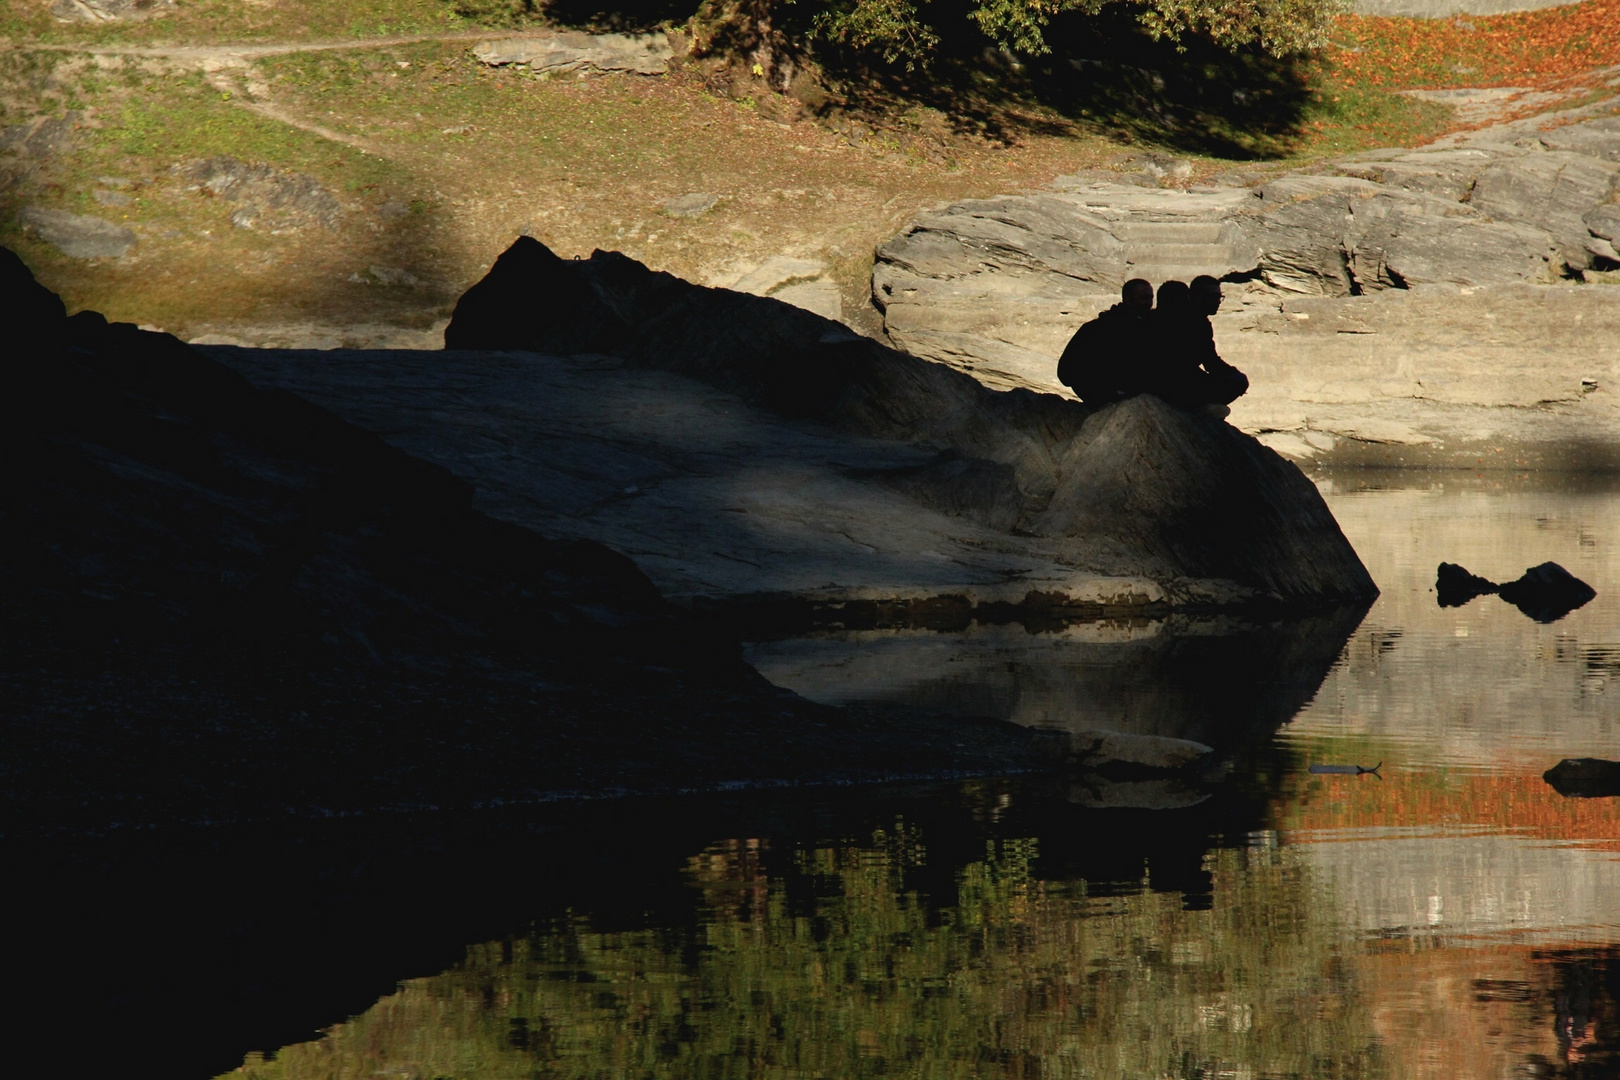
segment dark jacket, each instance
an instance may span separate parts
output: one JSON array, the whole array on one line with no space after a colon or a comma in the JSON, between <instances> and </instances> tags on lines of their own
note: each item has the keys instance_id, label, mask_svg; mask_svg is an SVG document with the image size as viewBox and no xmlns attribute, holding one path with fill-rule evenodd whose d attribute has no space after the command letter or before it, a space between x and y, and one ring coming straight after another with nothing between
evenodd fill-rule
<instances>
[{"instance_id":1,"label":"dark jacket","mask_svg":"<svg viewBox=\"0 0 1620 1080\"><path fill-rule=\"evenodd\" d=\"M1151 324L1151 346L1141 389L1184 408L1197 408L1207 404L1228 404L1248 390L1248 379L1242 372L1223 361L1215 349L1212 327L1208 318L1189 309L1173 311L1155 311Z\"/></svg>"},{"instance_id":2,"label":"dark jacket","mask_svg":"<svg viewBox=\"0 0 1620 1080\"><path fill-rule=\"evenodd\" d=\"M1073 389L1083 401L1093 404L1105 404L1131 396L1140 391L1139 366L1148 343L1148 321L1141 309L1117 303L1080 327L1071 339L1059 360L1057 371L1059 381Z\"/></svg>"}]
</instances>

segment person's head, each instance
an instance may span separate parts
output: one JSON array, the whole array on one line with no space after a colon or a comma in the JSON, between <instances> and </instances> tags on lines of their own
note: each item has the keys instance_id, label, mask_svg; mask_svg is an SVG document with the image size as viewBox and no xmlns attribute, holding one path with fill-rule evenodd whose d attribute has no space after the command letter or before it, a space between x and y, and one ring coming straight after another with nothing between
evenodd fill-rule
<instances>
[{"instance_id":1,"label":"person's head","mask_svg":"<svg viewBox=\"0 0 1620 1080\"><path fill-rule=\"evenodd\" d=\"M1154 298L1154 291L1151 283L1144 279L1136 278L1125 282L1121 291L1122 302L1126 307L1142 310L1147 310L1153 308Z\"/></svg>"},{"instance_id":2,"label":"person's head","mask_svg":"<svg viewBox=\"0 0 1620 1080\"><path fill-rule=\"evenodd\" d=\"M1176 280L1169 280L1160 284L1157 295L1157 309L1162 312L1176 312L1188 310L1190 304L1190 290L1186 283Z\"/></svg>"},{"instance_id":3,"label":"person's head","mask_svg":"<svg viewBox=\"0 0 1620 1080\"><path fill-rule=\"evenodd\" d=\"M1207 316L1213 315L1219 310L1222 300L1221 284L1217 279L1208 275L1200 275L1193 280L1190 287L1191 301L1194 308L1199 314Z\"/></svg>"}]
</instances>

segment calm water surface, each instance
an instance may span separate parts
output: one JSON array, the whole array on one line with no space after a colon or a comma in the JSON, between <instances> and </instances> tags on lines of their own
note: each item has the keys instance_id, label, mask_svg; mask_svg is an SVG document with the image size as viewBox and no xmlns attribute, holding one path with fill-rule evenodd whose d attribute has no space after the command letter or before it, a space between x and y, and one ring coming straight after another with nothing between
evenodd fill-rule
<instances>
[{"instance_id":1,"label":"calm water surface","mask_svg":"<svg viewBox=\"0 0 1620 1080\"><path fill-rule=\"evenodd\" d=\"M983 782L926 791L824 793L821 810L718 827L659 872L683 900L644 911L622 896L610 918L590 902L545 906L502 938L470 943L459 965L407 983L320 1038L251 1054L240 1071L252 1077L1469 1077L1620 1076L1620 799L1563 799L1539 775L1564 756L1620 757L1620 493L1607 487L1504 478L1363 474L1323 481L1335 513L1384 592L1369 611L1261 627L1219 619L1077 626L1046 634L993 626L953 635L908 631L837 633L752 646L750 659L772 680L826 702L878 701L1076 729L1102 727L1198 738L1220 751L1226 776L1204 786ZM1553 624L1538 624L1492 596L1442 611L1431 588L1442 559L1499 581L1553 559L1597 588L1597 599ZM1308 765L1383 762L1380 776L1312 775ZM554 867L564 895L579 866Z\"/></svg>"}]
</instances>

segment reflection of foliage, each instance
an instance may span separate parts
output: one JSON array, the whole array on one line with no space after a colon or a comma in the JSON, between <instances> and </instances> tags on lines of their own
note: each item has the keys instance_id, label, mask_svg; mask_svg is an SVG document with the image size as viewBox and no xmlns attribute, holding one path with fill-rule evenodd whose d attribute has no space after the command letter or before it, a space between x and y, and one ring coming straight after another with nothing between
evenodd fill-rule
<instances>
[{"instance_id":1,"label":"reflection of foliage","mask_svg":"<svg viewBox=\"0 0 1620 1080\"><path fill-rule=\"evenodd\" d=\"M688 1077L1077 1075L1144 1076L1363 1076L1375 1072L1369 1021L1337 957L1342 940L1302 872L1272 852L1220 851L1209 856L1216 890L1213 910L1186 911L1177 895L1150 891L1104 899L1089 897L1083 883L1045 883L1033 876L1034 840L997 841L960 873L955 905L932 911L904 881L925 856L915 833L903 824L864 843L799 851L789 883L765 874L760 842L718 844L689 862L688 877L704 896L703 917L695 928L599 933L577 918L556 921L517 941L474 947L460 968L410 984L318 1042L286 1048L273 1060L248 1062L249 1077L366 1077L385 1074L473 1077Z\"/></svg>"}]
</instances>

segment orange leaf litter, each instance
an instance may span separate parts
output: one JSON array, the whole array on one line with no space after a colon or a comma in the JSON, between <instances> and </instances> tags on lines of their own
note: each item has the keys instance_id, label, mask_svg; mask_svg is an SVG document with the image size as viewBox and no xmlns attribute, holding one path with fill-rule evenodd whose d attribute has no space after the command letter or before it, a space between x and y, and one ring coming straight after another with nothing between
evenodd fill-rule
<instances>
[{"instance_id":1,"label":"orange leaf litter","mask_svg":"<svg viewBox=\"0 0 1620 1080\"><path fill-rule=\"evenodd\" d=\"M1456 16L1440 20L1345 15L1338 17L1328 56L1341 77L1350 82L1396 89L1417 89L1456 86L1540 86L1577 77L1620 63L1620 0L1588 0L1569 6L1491 16Z\"/></svg>"}]
</instances>

